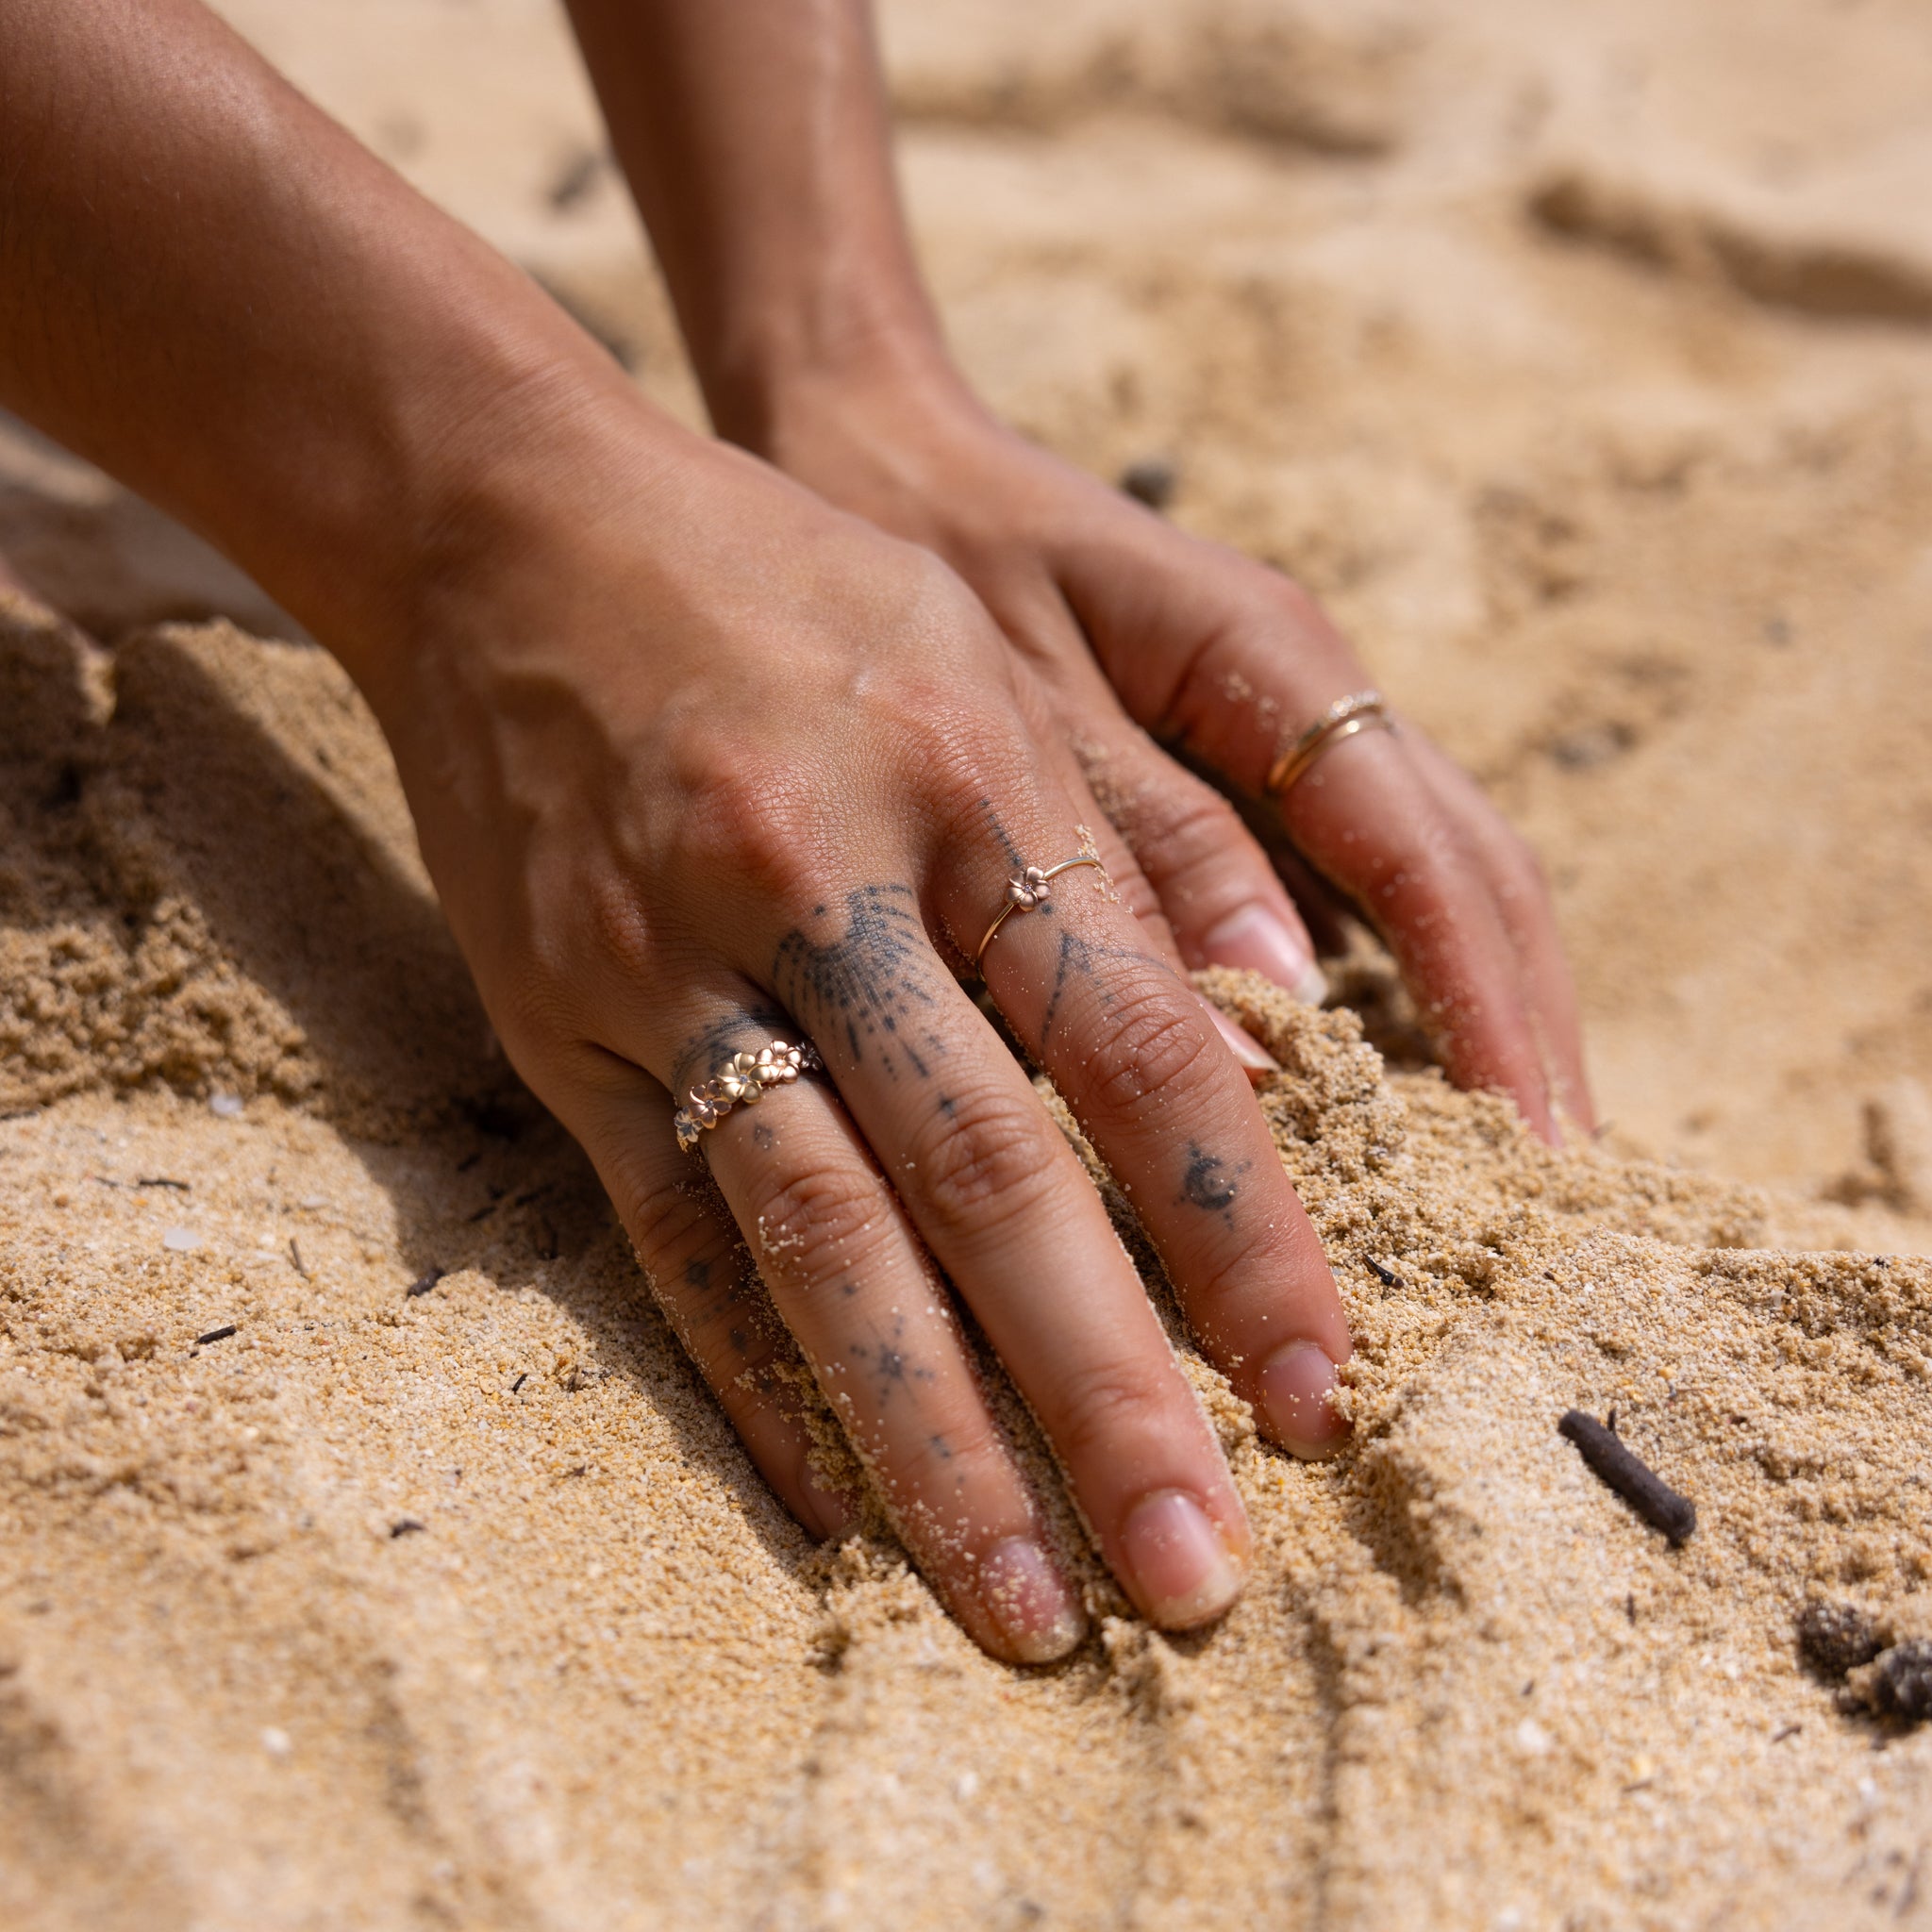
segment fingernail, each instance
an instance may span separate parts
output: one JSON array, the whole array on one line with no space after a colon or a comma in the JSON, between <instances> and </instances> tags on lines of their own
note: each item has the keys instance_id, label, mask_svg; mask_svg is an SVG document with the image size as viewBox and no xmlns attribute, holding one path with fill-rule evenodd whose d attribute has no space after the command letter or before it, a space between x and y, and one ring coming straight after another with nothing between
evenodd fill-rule
<instances>
[{"instance_id":1,"label":"fingernail","mask_svg":"<svg viewBox=\"0 0 1932 1932\"><path fill-rule=\"evenodd\" d=\"M1080 1607L1044 1551L1029 1539L1014 1538L1000 1543L980 1566L979 1594L1015 1659L1026 1663L1046 1663L1067 1656L1083 1639L1086 1625Z\"/></svg>"},{"instance_id":2,"label":"fingernail","mask_svg":"<svg viewBox=\"0 0 1932 1932\"><path fill-rule=\"evenodd\" d=\"M1204 1510L1190 1494L1169 1490L1142 1499L1128 1515L1122 1534L1124 1560L1148 1615L1164 1627L1184 1628L1208 1622L1225 1610L1241 1591L1241 1574Z\"/></svg>"},{"instance_id":3,"label":"fingernail","mask_svg":"<svg viewBox=\"0 0 1932 1932\"><path fill-rule=\"evenodd\" d=\"M1202 953L1211 963L1257 972L1310 1006L1320 1005L1328 992L1325 978L1306 945L1279 917L1263 906L1250 903L1210 929L1200 941Z\"/></svg>"},{"instance_id":4,"label":"fingernail","mask_svg":"<svg viewBox=\"0 0 1932 1932\"><path fill-rule=\"evenodd\" d=\"M1252 1075L1264 1075L1280 1073L1280 1065L1269 1052L1240 1025L1211 1002L1202 996L1202 1004L1240 1064Z\"/></svg>"},{"instance_id":5,"label":"fingernail","mask_svg":"<svg viewBox=\"0 0 1932 1932\"><path fill-rule=\"evenodd\" d=\"M1333 1454L1348 1437L1349 1424L1331 1400L1340 1384L1336 1365L1317 1343L1305 1341L1289 1345L1269 1358L1258 1373L1259 1401L1274 1439L1297 1456L1313 1460Z\"/></svg>"}]
</instances>

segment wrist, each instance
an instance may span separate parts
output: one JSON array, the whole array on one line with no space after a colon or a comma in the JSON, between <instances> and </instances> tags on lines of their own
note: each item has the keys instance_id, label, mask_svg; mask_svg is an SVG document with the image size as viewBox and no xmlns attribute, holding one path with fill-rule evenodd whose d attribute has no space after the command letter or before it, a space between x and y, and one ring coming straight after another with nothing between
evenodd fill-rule
<instances>
[{"instance_id":1,"label":"wrist","mask_svg":"<svg viewBox=\"0 0 1932 1932\"><path fill-rule=\"evenodd\" d=\"M899 298L880 291L858 311L786 314L741 332L723 331L713 353L700 358L700 377L714 427L721 437L783 467L787 436L838 409L891 404L922 411L966 412L979 408L972 391L954 362L922 293Z\"/></svg>"},{"instance_id":2,"label":"wrist","mask_svg":"<svg viewBox=\"0 0 1932 1932\"><path fill-rule=\"evenodd\" d=\"M497 340L485 346L466 379L453 384L415 448L391 526L369 534L375 564L354 592L354 608L325 631L315 626L363 691L394 745L427 723L468 672L461 658L488 654L491 643L553 626L558 558L596 553L604 526L623 523L622 547L634 570L649 577L655 565L650 532L676 517L676 494L665 485L674 470L696 477L711 446L664 415L601 357L544 355L540 338ZM641 521L639 508L656 504L658 516Z\"/></svg>"}]
</instances>

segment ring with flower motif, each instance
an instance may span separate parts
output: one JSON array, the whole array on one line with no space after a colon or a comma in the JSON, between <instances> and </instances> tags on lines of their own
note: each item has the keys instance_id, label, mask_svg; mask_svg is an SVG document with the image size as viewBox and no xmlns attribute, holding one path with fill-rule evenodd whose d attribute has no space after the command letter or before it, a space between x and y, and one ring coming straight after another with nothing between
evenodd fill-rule
<instances>
[{"instance_id":1,"label":"ring with flower motif","mask_svg":"<svg viewBox=\"0 0 1932 1932\"><path fill-rule=\"evenodd\" d=\"M677 1108L673 1121L680 1147L688 1152L696 1146L702 1134L714 1126L736 1108L755 1106L769 1087L795 1082L802 1074L824 1072L823 1061L810 1042L795 1044L775 1039L756 1052L737 1052L716 1075L690 1090L686 1106Z\"/></svg>"},{"instance_id":2,"label":"ring with flower motif","mask_svg":"<svg viewBox=\"0 0 1932 1932\"><path fill-rule=\"evenodd\" d=\"M1098 857L1083 854L1050 867L1028 866L1009 880L1006 888L1005 902L988 928L974 957L974 967L978 968L988 947L1005 921L1013 914L1031 911L1050 898L1050 882L1060 874L1078 867L1091 866L1105 873Z\"/></svg>"}]
</instances>

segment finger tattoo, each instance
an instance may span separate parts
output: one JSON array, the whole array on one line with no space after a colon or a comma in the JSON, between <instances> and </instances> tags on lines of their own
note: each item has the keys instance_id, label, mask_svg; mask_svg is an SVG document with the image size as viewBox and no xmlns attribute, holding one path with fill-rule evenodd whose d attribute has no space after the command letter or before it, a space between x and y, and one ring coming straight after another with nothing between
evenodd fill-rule
<instances>
[{"instance_id":1,"label":"finger tattoo","mask_svg":"<svg viewBox=\"0 0 1932 1932\"><path fill-rule=\"evenodd\" d=\"M779 944L774 969L775 989L823 1048L827 1035L841 1032L853 1062L862 1065L871 1052L891 1078L903 1069L923 1079L930 1076L932 1062L945 1053L942 1040L926 1016L940 1006L924 968L931 950L912 891L905 885L886 884L858 888L845 895L845 932L823 941L795 927ZM829 907L814 908L814 918L826 917Z\"/></svg>"}]
</instances>

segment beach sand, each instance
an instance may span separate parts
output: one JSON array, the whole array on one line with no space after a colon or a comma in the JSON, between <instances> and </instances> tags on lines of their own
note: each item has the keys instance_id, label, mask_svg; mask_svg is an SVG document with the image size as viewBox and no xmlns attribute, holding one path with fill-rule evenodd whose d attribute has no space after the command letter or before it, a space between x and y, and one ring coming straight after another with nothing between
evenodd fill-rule
<instances>
[{"instance_id":1,"label":"beach sand","mask_svg":"<svg viewBox=\"0 0 1932 1932\"><path fill-rule=\"evenodd\" d=\"M1474 768L1544 855L1578 973L1607 1133L1561 1157L1418 1060L1385 968L1366 950L1335 972L1345 1005L1315 1016L1235 975L1208 981L1283 1061L1261 1104L1337 1268L1357 1336L1352 1452L1307 1468L1259 1445L1245 1409L1175 1336L1248 1499L1259 1549L1248 1595L1215 1631L1174 1640L1145 1629L1083 1551L1094 1641L1062 1668L1018 1673L978 1655L883 1537L818 1548L771 1501L681 1357L580 1155L515 1085L440 922L379 737L342 676L253 586L84 466L0 424L0 1923L9 1927L1022 1927L1557 1928L1932 1925L1932 1730L1859 1708L1797 1641L1807 1602L1848 1607L1887 1644L1932 1636L1932 45L1906 0L1447 6L895 0L885 15L911 210L959 354L1000 408L1090 468L1171 463L1175 519L1287 564L1330 603L1396 701ZM380 152L527 265L678 412L697 405L556 15L537 0L229 0L229 15ZM1556 1425L1571 1407L1601 1416L1699 1511L1676 1547L1596 1480Z\"/></svg>"}]
</instances>

